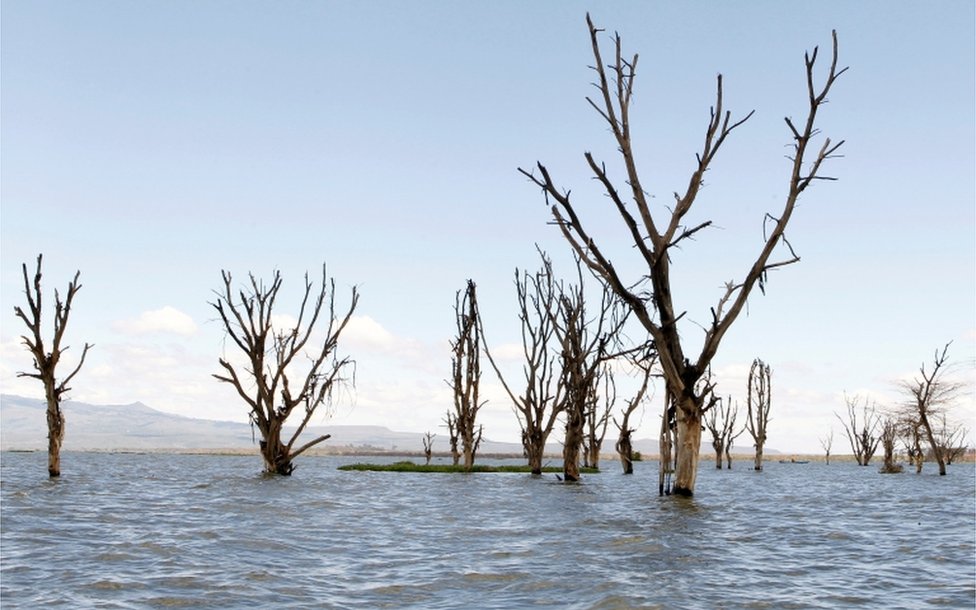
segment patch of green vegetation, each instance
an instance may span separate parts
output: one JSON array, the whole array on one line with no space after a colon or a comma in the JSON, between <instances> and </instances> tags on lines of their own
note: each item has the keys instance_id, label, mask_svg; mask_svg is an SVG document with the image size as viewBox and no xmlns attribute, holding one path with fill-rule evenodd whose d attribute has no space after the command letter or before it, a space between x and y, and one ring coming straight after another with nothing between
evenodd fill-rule
<instances>
[{"instance_id":1,"label":"patch of green vegetation","mask_svg":"<svg viewBox=\"0 0 976 610\"><path fill-rule=\"evenodd\" d=\"M411 461L400 461L388 464L357 463L340 466L338 470L349 471L394 472L443 473L531 473L530 468L526 465L488 465L474 464L470 470L461 465L443 464L417 464ZM544 473L562 474L562 468L552 466L543 468ZM587 474L594 474L599 473L599 469L583 468L580 473Z\"/></svg>"}]
</instances>

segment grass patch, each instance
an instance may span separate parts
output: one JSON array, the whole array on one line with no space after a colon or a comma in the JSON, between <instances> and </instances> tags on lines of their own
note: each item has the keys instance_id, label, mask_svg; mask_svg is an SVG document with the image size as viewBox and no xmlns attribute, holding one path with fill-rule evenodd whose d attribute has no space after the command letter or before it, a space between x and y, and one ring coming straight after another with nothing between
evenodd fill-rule
<instances>
[{"instance_id":1,"label":"grass patch","mask_svg":"<svg viewBox=\"0 0 976 610\"><path fill-rule=\"evenodd\" d=\"M531 471L528 465L487 465L475 464L469 471L461 465L443 464L419 464L409 461L401 461L388 464L357 463L340 466L337 470L348 471L394 472L443 473L530 473ZM555 467L551 466L542 468L544 473L562 474L562 467ZM600 470L589 468L581 468L581 474L596 474Z\"/></svg>"}]
</instances>

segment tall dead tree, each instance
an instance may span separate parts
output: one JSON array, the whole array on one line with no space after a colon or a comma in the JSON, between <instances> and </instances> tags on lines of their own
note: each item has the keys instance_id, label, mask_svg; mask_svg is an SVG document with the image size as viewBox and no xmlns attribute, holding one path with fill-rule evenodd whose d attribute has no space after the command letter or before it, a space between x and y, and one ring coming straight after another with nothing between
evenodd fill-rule
<instances>
[{"instance_id":1,"label":"tall dead tree","mask_svg":"<svg viewBox=\"0 0 976 610\"><path fill-rule=\"evenodd\" d=\"M46 404L46 418L48 430L48 475L53 478L61 476L60 451L65 432L65 421L61 406L63 395L71 390L68 385L80 370L92 345L85 343L79 361L73 370L59 382L57 378L57 367L64 352L68 350L69 346L61 346L74 298L81 286L78 282L80 275L79 270L70 282L64 300L56 289L54 294L55 300L53 334L51 338L50 349L46 349L42 331L42 255L39 253L32 283L29 277L26 263L22 264L24 287L28 308L28 313L18 306L13 307L15 314L26 324L29 334L20 337L32 356L35 373L19 372L16 376L34 378L41 381L44 388Z\"/></svg>"},{"instance_id":2,"label":"tall dead tree","mask_svg":"<svg viewBox=\"0 0 976 610\"><path fill-rule=\"evenodd\" d=\"M480 362L480 344L481 334L476 294L476 285L472 280L468 280L462 297L462 291L456 292L455 313L457 332L456 338L451 342L452 356L452 377L448 384L454 392L454 423L460 442L464 468L469 469L473 466L476 453L481 441L483 429L477 422L477 415L484 402L480 401L479 392L481 375Z\"/></svg>"},{"instance_id":3,"label":"tall dead tree","mask_svg":"<svg viewBox=\"0 0 976 610\"><path fill-rule=\"evenodd\" d=\"M647 392L651 377L653 365L656 361L656 354L650 346L646 346L639 356L634 355L631 360L637 370L641 383L633 397L627 401L622 413L622 420L618 423L614 417L614 423L618 430L618 439L615 448L620 458L624 474L633 474L633 468L634 454L632 440L632 435L635 429L630 427L630 418L637 409L643 402Z\"/></svg>"},{"instance_id":4,"label":"tall dead tree","mask_svg":"<svg viewBox=\"0 0 976 610\"><path fill-rule=\"evenodd\" d=\"M335 281L329 278L323 264L321 283L317 291L306 272L304 291L294 327L279 328L272 323L282 282L281 273L276 270L269 285L249 273L249 280L243 289L235 290L231 273L222 270L223 288L215 293L218 299L210 304L218 313L226 334L239 349L245 364L236 364L234 358L221 357L218 362L224 371L212 377L232 385L249 407L251 424L261 433L259 445L266 474L291 475L295 458L314 446L328 439L331 435L322 435L296 447L296 443L319 407L330 408L336 392L353 383L354 363L349 356L338 357L338 341L358 305L359 293L353 286L348 310L338 318L335 303ZM284 427L295 410L299 416L297 428L286 433ZM313 331L316 331L316 343L312 344ZM321 319L324 329L316 330Z\"/></svg>"},{"instance_id":5,"label":"tall dead tree","mask_svg":"<svg viewBox=\"0 0 976 610\"><path fill-rule=\"evenodd\" d=\"M825 451L825 462L828 466L830 462L830 457L833 439L833 431L831 428L828 435L820 440L821 445Z\"/></svg>"},{"instance_id":6,"label":"tall dead tree","mask_svg":"<svg viewBox=\"0 0 976 610\"><path fill-rule=\"evenodd\" d=\"M806 83L808 103L804 121L785 120L792 140L788 192L779 215L765 214L761 248L742 279L729 281L711 311L699 355L686 354L678 323L686 312L676 310L672 293L671 250L710 226L711 221L685 224L698 196L706 173L728 136L753 115L752 111L737 121L723 108L723 80L718 75L716 100L709 117L702 147L683 195L676 192L673 205L656 204L639 176L630 129L630 110L638 57L625 58L619 35L615 36L612 62L604 64L598 30L587 15L599 100L587 99L612 131L626 175L626 193L621 193L610 178L611 172L589 152L584 155L592 176L600 183L620 217L631 246L640 256L645 268L629 279L622 277L605 247L620 241L613 238L599 245L577 213L568 191L558 187L547 168L539 161L535 170L519 170L542 190L555 221L576 254L624 301L655 342L668 391L677 413L673 419L678 437L674 494L693 495L696 480L702 427L703 397L695 393L695 385L715 357L721 341L743 310L755 285L764 291L769 271L800 261L784 234L800 196L815 181L834 179L821 173L824 162L834 156L844 142L833 143L828 137L818 146L814 143L820 131L815 126L817 115L838 77L847 69L837 69L837 36L833 33L832 58L822 86L816 85L814 71L818 56L818 48L805 56ZM781 259L773 256L783 250Z\"/></svg>"},{"instance_id":7,"label":"tall dead tree","mask_svg":"<svg viewBox=\"0 0 976 610\"><path fill-rule=\"evenodd\" d=\"M604 362L611 358L610 348L626 318L618 313L614 296L610 291L604 288L598 310L592 318L588 318L581 268L577 265L578 283L562 290L558 311L554 320L555 334L560 345L560 358L561 372L558 382L563 386L564 408L566 422L563 452L563 474L565 482L579 481L579 459L584 440L584 433L588 410L593 407L593 391L599 379L599 371Z\"/></svg>"},{"instance_id":8,"label":"tall dead tree","mask_svg":"<svg viewBox=\"0 0 976 610\"><path fill-rule=\"evenodd\" d=\"M541 475L546 443L565 405L563 397L563 385L558 383L559 367L554 336L554 324L562 287L554 280L551 261L541 250L542 267L533 274L516 269L515 282L521 328L524 361L522 367L524 386L517 394L506 380L490 351L487 341L483 339L483 348L493 369L511 401L520 425L523 448L532 474Z\"/></svg>"},{"instance_id":9,"label":"tall dead tree","mask_svg":"<svg viewBox=\"0 0 976 610\"><path fill-rule=\"evenodd\" d=\"M757 357L752 364L748 379L747 406L747 415L746 428L754 440L755 456L754 470L762 471L763 448L767 438L767 427L771 402L771 368Z\"/></svg>"},{"instance_id":10,"label":"tall dead tree","mask_svg":"<svg viewBox=\"0 0 976 610\"><path fill-rule=\"evenodd\" d=\"M911 380L900 383L902 390L910 397L905 406L910 415L910 419L915 421L930 446L932 455L939 466L939 474L943 477L946 473L945 447L935 436L933 420L956 401L965 386L961 383L952 381L946 377L948 366L948 349L952 342L945 344L941 351L936 350L931 370L927 371L924 362L920 367L919 374Z\"/></svg>"},{"instance_id":11,"label":"tall dead tree","mask_svg":"<svg viewBox=\"0 0 976 610\"><path fill-rule=\"evenodd\" d=\"M845 395L845 400L847 407L847 421L835 413L835 415L842 424L857 463L862 466L867 466L874 454L881 439L877 432L881 422L874 405L869 405L867 399L862 399L858 396L849 397ZM862 422L858 424L857 411L859 405L862 409Z\"/></svg>"},{"instance_id":12,"label":"tall dead tree","mask_svg":"<svg viewBox=\"0 0 976 610\"><path fill-rule=\"evenodd\" d=\"M459 438L457 424L457 417L449 408L444 419L445 426L448 430L449 442L453 465L458 466L460 462L461 454L459 447Z\"/></svg>"}]
</instances>

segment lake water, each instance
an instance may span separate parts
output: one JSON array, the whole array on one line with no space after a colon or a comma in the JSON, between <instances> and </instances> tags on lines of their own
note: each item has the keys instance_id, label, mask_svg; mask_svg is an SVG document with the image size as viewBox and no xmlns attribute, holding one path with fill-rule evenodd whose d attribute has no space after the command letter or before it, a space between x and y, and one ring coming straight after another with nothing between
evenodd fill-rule
<instances>
[{"instance_id":1,"label":"lake water","mask_svg":"<svg viewBox=\"0 0 976 610\"><path fill-rule=\"evenodd\" d=\"M46 479L46 454L4 453L0 459L0 602L3 608L506 608L973 608L976 601L976 473L972 464L951 465L948 477L938 477L930 463L923 474L880 475L876 466L768 463L759 474L740 461L732 471L716 471L704 462L693 499L657 497L656 462L638 463L636 475L623 477L615 461L577 485L562 485L552 475L484 474L467 475L339 472L335 467L354 458L305 457L291 478L262 478L259 457L65 453L61 480Z\"/></svg>"}]
</instances>

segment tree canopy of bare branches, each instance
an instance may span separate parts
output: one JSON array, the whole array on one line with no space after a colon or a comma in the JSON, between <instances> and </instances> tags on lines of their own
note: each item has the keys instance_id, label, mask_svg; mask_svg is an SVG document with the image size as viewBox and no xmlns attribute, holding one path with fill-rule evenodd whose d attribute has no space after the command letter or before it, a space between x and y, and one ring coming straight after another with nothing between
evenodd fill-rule
<instances>
[{"instance_id":1,"label":"tree canopy of bare branches","mask_svg":"<svg viewBox=\"0 0 976 610\"><path fill-rule=\"evenodd\" d=\"M63 395L71 389L68 385L81 369L87 354L92 345L85 343L77 365L61 381L57 380L57 368L63 354L70 347L62 344L74 297L81 288L79 270L69 283L67 292L63 301L59 292L55 289L54 331L50 344L50 349L46 349L42 331L42 255L39 253L32 283L29 277L26 263L22 264L24 288L28 309L27 313L19 306L14 307L15 315L23 321L30 333L21 337L23 343L32 355L34 372L19 372L17 376L39 379L44 387L46 403L46 416L48 431L48 475L53 478L61 476L60 451L65 432L65 421L61 406Z\"/></svg>"},{"instance_id":2,"label":"tree canopy of bare branches","mask_svg":"<svg viewBox=\"0 0 976 610\"><path fill-rule=\"evenodd\" d=\"M868 465L876 450L881 439L877 432L882 421L873 404L869 405L868 400L856 395L852 397L844 395L847 408L847 420L843 419L839 414L834 414L842 424L849 441L855 459L859 465L864 466ZM860 405L862 412L862 420L858 424L857 410Z\"/></svg>"},{"instance_id":3,"label":"tree canopy of bare branches","mask_svg":"<svg viewBox=\"0 0 976 610\"><path fill-rule=\"evenodd\" d=\"M520 425L522 444L531 472L541 476L546 443L565 405L563 398L564 386L559 383L559 366L554 337L555 316L560 303L561 285L554 280L551 261L541 250L542 267L534 273L516 270L514 279L519 310L524 361L522 368L524 385L517 394L506 380L490 351L487 341L483 341L483 347L491 365L511 401Z\"/></svg>"},{"instance_id":4,"label":"tree canopy of bare branches","mask_svg":"<svg viewBox=\"0 0 976 610\"><path fill-rule=\"evenodd\" d=\"M330 405L336 390L354 381L349 369L354 368L354 363L348 356L340 358L337 353L339 337L349 322L358 303L359 293L353 287L349 309L340 317L336 317L334 280L330 280L323 264L321 284L317 292L306 273L304 292L293 329L274 326L273 319L282 282L280 271L275 271L270 285L250 274L245 288L235 290L230 272L222 270L223 288L215 293L217 297L211 304L218 313L226 334L243 355L246 364L235 364L230 358L220 357L219 364L224 371L213 375L217 380L230 384L249 407L251 424L261 433L260 449L266 473L290 476L294 468L293 460L312 447L328 439L330 435L320 436L296 447L296 442L321 404ZM293 412L300 407L300 419L297 427L287 438L283 428ZM324 336L312 347L313 332L321 320L324 325Z\"/></svg>"},{"instance_id":5,"label":"tree canopy of bare branches","mask_svg":"<svg viewBox=\"0 0 976 610\"><path fill-rule=\"evenodd\" d=\"M964 384L952 381L946 377L948 366L948 351L951 341L940 350L935 351L931 368L927 371L924 363L920 366L919 373L912 380L902 382L901 388L909 398L906 407L909 421L914 422L925 436L931 448L932 454L939 466L939 474L944 476L946 472L946 449L944 443L937 438L933 422L939 416L944 416L945 410L955 402L964 388Z\"/></svg>"},{"instance_id":6,"label":"tree canopy of bare branches","mask_svg":"<svg viewBox=\"0 0 976 610\"><path fill-rule=\"evenodd\" d=\"M472 280L468 280L464 292L456 292L455 313L457 335L451 343L452 355L452 377L448 384L452 389L454 396L453 426L460 442L464 468L469 469L473 466L477 450L480 445L483 429L476 421L478 412L484 404L479 397L481 373L480 362L481 322L477 304L476 285Z\"/></svg>"},{"instance_id":7,"label":"tree canopy of bare branches","mask_svg":"<svg viewBox=\"0 0 976 610\"><path fill-rule=\"evenodd\" d=\"M833 429L830 429L827 436L820 439L820 443L825 451L825 462L828 466L830 462L830 457L833 440Z\"/></svg>"},{"instance_id":8,"label":"tree canopy of bare branches","mask_svg":"<svg viewBox=\"0 0 976 610\"><path fill-rule=\"evenodd\" d=\"M762 471L763 450L767 437L767 427L771 402L771 368L757 357L751 366L748 380L746 428L754 440L755 456L754 470Z\"/></svg>"},{"instance_id":9,"label":"tree canopy of bare branches","mask_svg":"<svg viewBox=\"0 0 976 610\"><path fill-rule=\"evenodd\" d=\"M688 215L697 201L705 174L730 135L753 115L752 111L737 120L723 107L723 79L718 75L715 102L710 111L703 141L684 193L675 193L671 208L654 205L638 171L631 133L630 113L639 56L625 57L619 35L614 36L611 62L605 63L599 38L601 32L587 15L598 97L586 99L612 131L627 178L623 192L612 181L606 165L588 152L583 155L593 177L599 182L619 216L628 239L646 267L637 280L623 278L603 246L594 239L568 191L558 187L548 168L539 161L534 170L519 169L529 180L542 189L554 221L576 254L627 305L655 343L668 392L674 397L678 443L674 494L693 495L696 480L703 414L702 396L697 394L694 387L717 353L720 343L742 311L755 285L764 291L768 271L800 261L785 234L800 195L815 182L834 179L821 173L825 162L835 156L843 143L826 138L818 145L817 115L836 81L846 68L838 68L837 36L834 32L831 59L822 84L817 85L814 71L819 55L817 48L804 56L808 106L804 120L784 119L792 139L788 193L778 215L767 214L763 220L764 234L759 252L741 280L730 280L711 310L711 321L707 326L699 355L686 354L677 323L686 313L676 309L672 289L670 251L712 224L708 221L688 225Z\"/></svg>"},{"instance_id":10,"label":"tree canopy of bare branches","mask_svg":"<svg viewBox=\"0 0 976 610\"><path fill-rule=\"evenodd\" d=\"M725 400L717 400L714 404L706 413L705 423L713 437L712 446L716 453L715 469L722 469L723 455L726 460L726 468L731 470L731 448L735 439L744 432L744 428L736 430L736 421L738 413L738 406L729 397Z\"/></svg>"}]
</instances>

